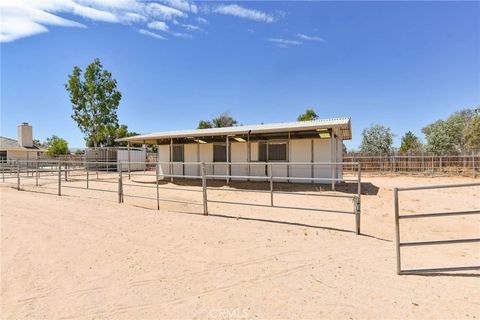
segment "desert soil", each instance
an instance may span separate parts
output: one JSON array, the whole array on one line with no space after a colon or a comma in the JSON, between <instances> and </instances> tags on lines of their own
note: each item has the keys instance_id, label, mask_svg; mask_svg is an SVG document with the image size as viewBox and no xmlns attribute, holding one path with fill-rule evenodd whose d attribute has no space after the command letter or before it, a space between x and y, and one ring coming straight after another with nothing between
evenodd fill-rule
<instances>
[{"instance_id":1,"label":"desert soil","mask_svg":"<svg viewBox=\"0 0 480 320\"><path fill-rule=\"evenodd\" d=\"M479 181L467 178L365 177L362 200L362 236L354 234L354 215L300 210L209 203L210 216L202 216L202 206L161 201L159 211L154 200L129 198L132 194L155 197L156 189L125 185L125 203L118 204L115 183L91 182L90 188L107 188L114 192L62 188L62 197L56 196L56 181L41 183L42 187L24 186L24 191L14 190L14 180L1 185L1 319L41 318L78 319L186 319L317 319L321 318L388 319L478 319L480 315L480 271L397 276L396 263L392 187L398 187ZM480 233L480 216L474 215L401 221L402 242L463 238L478 238ZM480 187L401 193L400 204L403 214L480 209ZM402 248L402 267L406 269L474 265L480 265L480 243ZM353 207L351 199L280 195L275 196L275 204L351 211ZM269 194L212 191L208 195L212 199L269 204ZM196 192L159 189L162 198L201 202L202 196L197 186L180 186ZM64 182L64 186L84 186L84 182ZM339 191L349 195L355 189L345 187ZM163 181L160 187L180 187ZM298 186L295 191L313 192Z\"/></svg>"}]
</instances>

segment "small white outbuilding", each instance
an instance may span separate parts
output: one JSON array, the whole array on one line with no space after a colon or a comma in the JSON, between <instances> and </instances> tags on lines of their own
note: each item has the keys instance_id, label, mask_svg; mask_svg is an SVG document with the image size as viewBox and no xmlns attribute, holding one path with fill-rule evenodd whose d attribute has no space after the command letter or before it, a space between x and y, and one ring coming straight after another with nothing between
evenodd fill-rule
<instances>
[{"instance_id":1,"label":"small white outbuilding","mask_svg":"<svg viewBox=\"0 0 480 320\"><path fill-rule=\"evenodd\" d=\"M188 177L201 175L199 163L206 162L206 174L222 176L229 175L238 177L259 176L269 175L267 163L272 163L272 175L276 177L285 177L285 181L289 181L288 177L297 178L308 178L304 180L293 180L297 182L314 182L310 178L342 178L342 166L314 165L314 163L337 163L342 162L342 141L351 139L351 118L334 118L309 121L301 121L285 123L249 125L231 127L158 132L140 135L117 140L130 143L151 144L158 145L158 158L162 173Z\"/></svg>"}]
</instances>

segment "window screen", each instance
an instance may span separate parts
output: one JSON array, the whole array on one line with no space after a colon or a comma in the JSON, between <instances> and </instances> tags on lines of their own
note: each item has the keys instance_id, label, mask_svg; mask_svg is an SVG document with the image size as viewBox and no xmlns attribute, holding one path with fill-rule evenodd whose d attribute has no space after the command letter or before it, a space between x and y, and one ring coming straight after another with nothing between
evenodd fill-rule
<instances>
[{"instance_id":1,"label":"window screen","mask_svg":"<svg viewBox=\"0 0 480 320\"><path fill-rule=\"evenodd\" d=\"M5 163L7 159L7 151L0 151L0 162Z\"/></svg>"},{"instance_id":2,"label":"window screen","mask_svg":"<svg viewBox=\"0 0 480 320\"><path fill-rule=\"evenodd\" d=\"M265 142L261 142L259 143L258 160L261 161L267 161L267 143Z\"/></svg>"},{"instance_id":3,"label":"window screen","mask_svg":"<svg viewBox=\"0 0 480 320\"><path fill-rule=\"evenodd\" d=\"M216 162L225 162L227 161L226 150L226 145L224 144L214 144L214 154L213 161Z\"/></svg>"},{"instance_id":4,"label":"window screen","mask_svg":"<svg viewBox=\"0 0 480 320\"><path fill-rule=\"evenodd\" d=\"M182 145L173 145L172 156L172 162L183 162L184 160L184 146Z\"/></svg>"},{"instance_id":5,"label":"window screen","mask_svg":"<svg viewBox=\"0 0 480 320\"><path fill-rule=\"evenodd\" d=\"M271 161L286 161L287 159L287 150L286 143L272 143L268 144L268 160Z\"/></svg>"},{"instance_id":6,"label":"window screen","mask_svg":"<svg viewBox=\"0 0 480 320\"><path fill-rule=\"evenodd\" d=\"M259 152L258 157L259 161L287 161L287 144L284 142L279 143L275 143L259 142ZM268 152L267 150L268 147Z\"/></svg>"}]
</instances>

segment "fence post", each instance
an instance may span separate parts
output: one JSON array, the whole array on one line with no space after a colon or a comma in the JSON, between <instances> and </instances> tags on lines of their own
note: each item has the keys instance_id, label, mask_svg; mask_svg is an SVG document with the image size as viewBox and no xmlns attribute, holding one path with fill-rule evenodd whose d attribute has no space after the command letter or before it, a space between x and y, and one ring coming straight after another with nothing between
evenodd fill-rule
<instances>
[{"instance_id":1,"label":"fence post","mask_svg":"<svg viewBox=\"0 0 480 320\"><path fill-rule=\"evenodd\" d=\"M432 178L434 175L434 157L432 154Z\"/></svg>"},{"instance_id":2,"label":"fence post","mask_svg":"<svg viewBox=\"0 0 480 320\"><path fill-rule=\"evenodd\" d=\"M397 270L397 274L400 275L401 271L401 265L400 244L399 213L398 192L398 188L394 188L394 203L395 223L395 242L396 250Z\"/></svg>"},{"instance_id":3,"label":"fence post","mask_svg":"<svg viewBox=\"0 0 480 320\"><path fill-rule=\"evenodd\" d=\"M356 232L358 236L362 232L360 231L361 221L361 165L362 164L358 163L358 180L357 193L357 197L355 206L356 210L355 209L356 218L355 216L356 226Z\"/></svg>"},{"instance_id":4,"label":"fence post","mask_svg":"<svg viewBox=\"0 0 480 320\"><path fill-rule=\"evenodd\" d=\"M157 206L157 210L160 210L159 195L159 164L157 161L155 165L156 173L156 190Z\"/></svg>"},{"instance_id":5,"label":"fence post","mask_svg":"<svg viewBox=\"0 0 480 320\"><path fill-rule=\"evenodd\" d=\"M332 191L335 191L335 166L336 165L332 164L331 176L332 180L331 183L331 187Z\"/></svg>"},{"instance_id":6,"label":"fence post","mask_svg":"<svg viewBox=\"0 0 480 320\"><path fill-rule=\"evenodd\" d=\"M272 207L274 206L273 191L273 176L272 169L272 165L270 162L269 167L269 174L270 192L270 203Z\"/></svg>"},{"instance_id":7,"label":"fence post","mask_svg":"<svg viewBox=\"0 0 480 320\"><path fill-rule=\"evenodd\" d=\"M61 196L61 163L62 162L58 161L58 196Z\"/></svg>"},{"instance_id":8,"label":"fence post","mask_svg":"<svg viewBox=\"0 0 480 320\"><path fill-rule=\"evenodd\" d=\"M65 169L64 176L65 181L68 181L68 176L67 178L68 172L68 161L65 161L64 166L64 171Z\"/></svg>"},{"instance_id":9,"label":"fence post","mask_svg":"<svg viewBox=\"0 0 480 320\"><path fill-rule=\"evenodd\" d=\"M17 190L20 191L20 163L21 162L17 161Z\"/></svg>"},{"instance_id":10,"label":"fence post","mask_svg":"<svg viewBox=\"0 0 480 320\"><path fill-rule=\"evenodd\" d=\"M87 166L86 171L86 188L89 189L89 170Z\"/></svg>"},{"instance_id":11,"label":"fence post","mask_svg":"<svg viewBox=\"0 0 480 320\"><path fill-rule=\"evenodd\" d=\"M120 169L118 179L118 203L122 203L122 173Z\"/></svg>"},{"instance_id":12,"label":"fence post","mask_svg":"<svg viewBox=\"0 0 480 320\"><path fill-rule=\"evenodd\" d=\"M37 159L36 166L36 170L35 174L36 178L36 186L38 186L39 174L39 164Z\"/></svg>"},{"instance_id":13,"label":"fence post","mask_svg":"<svg viewBox=\"0 0 480 320\"><path fill-rule=\"evenodd\" d=\"M4 164L3 159L1 164L2 166L2 181L5 182L5 171L4 173L5 169L5 162Z\"/></svg>"},{"instance_id":14,"label":"fence post","mask_svg":"<svg viewBox=\"0 0 480 320\"><path fill-rule=\"evenodd\" d=\"M207 185L205 168L205 164L206 163L202 162L201 167L202 181L203 197L203 201L204 215L208 215L208 206L207 189Z\"/></svg>"},{"instance_id":15,"label":"fence post","mask_svg":"<svg viewBox=\"0 0 480 320\"><path fill-rule=\"evenodd\" d=\"M476 178L476 174L475 161L475 153L476 152L472 151L472 169L473 177Z\"/></svg>"},{"instance_id":16,"label":"fence post","mask_svg":"<svg viewBox=\"0 0 480 320\"><path fill-rule=\"evenodd\" d=\"M439 172L442 173L442 156L440 156L439 159Z\"/></svg>"}]
</instances>

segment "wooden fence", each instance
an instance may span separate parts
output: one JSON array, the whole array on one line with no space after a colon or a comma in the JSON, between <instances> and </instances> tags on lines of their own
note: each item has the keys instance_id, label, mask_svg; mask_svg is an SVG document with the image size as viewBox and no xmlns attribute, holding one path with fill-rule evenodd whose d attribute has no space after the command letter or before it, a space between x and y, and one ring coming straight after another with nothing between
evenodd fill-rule
<instances>
[{"instance_id":1,"label":"wooden fence","mask_svg":"<svg viewBox=\"0 0 480 320\"><path fill-rule=\"evenodd\" d=\"M365 154L352 154L350 153L343 156L343 162L359 162L363 172L367 172L381 174L412 174L435 175L464 175L476 177L480 171L480 153L465 154L457 155L443 155L421 154L410 155L394 154L379 155ZM343 168L345 172L352 172L356 168L347 167Z\"/></svg>"}]
</instances>

